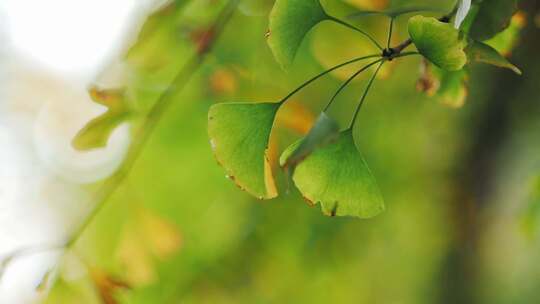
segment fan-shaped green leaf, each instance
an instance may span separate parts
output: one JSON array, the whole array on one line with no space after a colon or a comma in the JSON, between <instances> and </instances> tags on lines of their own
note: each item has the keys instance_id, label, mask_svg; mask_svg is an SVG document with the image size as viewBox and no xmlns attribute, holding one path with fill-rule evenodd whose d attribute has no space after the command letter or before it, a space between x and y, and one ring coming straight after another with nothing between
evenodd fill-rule
<instances>
[{"instance_id":1,"label":"fan-shaped green leaf","mask_svg":"<svg viewBox=\"0 0 540 304\"><path fill-rule=\"evenodd\" d=\"M355 146L352 131L348 130L339 134L335 143L329 144L316 150L297 166L293 176L295 184L306 199L314 203L320 202L324 213L333 216L351 216L363 218L368 218L376 216L384 210L384 203L380 191L374 178L363 158ZM288 148L281 157L281 162L284 163L303 141L300 140Z\"/></svg>"},{"instance_id":2,"label":"fan-shaped green leaf","mask_svg":"<svg viewBox=\"0 0 540 304\"><path fill-rule=\"evenodd\" d=\"M459 32L449 24L441 22L432 17L414 16L409 20L408 29L412 40L421 54L436 65L443 69L451 71L459 70L463 68L467 61L467 57L464 51L467 42L462 38Z\"/></svg>"},{"instance_id":3,"label":"fan-shaped green leaf","mask_svg":"<svg viewBox=\"0 0 540 304\"><path fill-rule=\"evenodd\" d=\"M294 167L311 154L314 150L327 144L334 140L339 133L339 127L338 123L324 112L322 112L309 132L296 149L281 164L282 167L291 167L294 171Z\"/></svg>"},{"instance_id":4,"label":"fan-shaped green leaf","mask_svg":"<svg viewBox=\"0 0 540 304\"><path fill-rule=\"evenodd\" d=\"M300 45L306 35L314 26L328 17L318 0L277 0L275 3L270 15L269 33L268 43L277 61L283 68L287 68L293 61Z\"/></svg>"},{"instance_id":5,"label":"fan-shaped green leaf","mask_svg":"<svg viewBox=\"0 0 540 304\"><path fill-rule=\"evenodd\" d=\"M466 49L467 55L470 61L482 62L496 66L509 69L515 72L516 74L521 75L521 70L511 63L504 57L500 54L492 47L484 43L476 41L471 41Z\"/></svg>"},{"instance_id":6,"label":"fan-shaped green leaf","mask_svg":"<svg viewBox=\"0 0 540 304\"><path fill-rule=\"evenodd\" d=\"M266 154L267 148L276 113L279 107L279 103L224 103L215 105L210 108L208 130L211 143L217 160L225 169L229 177L241 188L260 199L267 199L274 198L277 194L270 166Z\"/></svg>"},{"instance_id":7,"label":"fan-shaped green leaf","mask_svg":"<svg viewBox=\"0 0 540 304\"><path fill-rule=\"evenodd\" d=\"M512 17L517 10L517 0L483 0L478 5L478 9L473 21L472 21L469 32L470 37L477 40L483 41L491 38L508 27Z\"/></svg>"},{"instance_id":8,"label":"fan-shaped green leaf","mask_svg":"<svg viewBox=\"0 0 540 304\"><path fill-rule=\"evenodd\" d=\"M106 112L92 120L79 131L72 141L72 145L75 149L83 151L101 148L105 147L111 134L119 125L127 120L130 115L130 111L125 101L124 94L124 90L111 89L107 90L101 90L93 86L89 91L90 96L95 102L105 106L108 108Z\"/></svg>"}]
</instances>

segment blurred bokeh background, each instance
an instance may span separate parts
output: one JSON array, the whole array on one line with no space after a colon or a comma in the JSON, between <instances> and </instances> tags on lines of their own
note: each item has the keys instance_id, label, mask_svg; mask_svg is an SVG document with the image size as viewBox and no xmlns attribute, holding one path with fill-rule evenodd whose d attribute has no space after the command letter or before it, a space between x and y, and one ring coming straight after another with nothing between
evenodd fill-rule
<instances>
[{"instance_id":1,"label":"blurred bokeh background","mask_svg":"<svg viewBox=\"0 0 540 304\"><path fill-rule=\"evenodd\" d=\"M335 64L375 51L362 36L331 23L320 24L307 36L293 66L286 72L275 62L265 40L272 0L242 0L221 37L184 89L174 93L174 104L164 115L133 169L68 253L52 248L70 236L99 201L92 200L92 193L117 169L130 145L130 126L137 124L137 116L114 131L106 148L83 153L70 147L74 134L106 108L93 102L87 90L94 85L104 88L124 88L134 107L144 113L170 85L172 79L190 57L226 1L222 0L133 1L1 0L0 5L0 258L0 303L469 303L538 303L540 299L540 137L540 45L538 5L535 0L523 0L504 43L505 52L523 71L523 76L489 66L474 65L470 71L466 102L458 109L416 90L421 60L413 57L394 61L381 73L362 111L354 135L381 188L388 210L371 220L325 217L318 206L310 208L295 189L288 189L284 173L278 173L280 198L262 202L237 189L214 159L207 136L207 110L212 104L229 101L277 101L311 76ZM332 74L298 94L279 114L270 145L275 156L306 132L337 87L358 65ZM407 5L425 5L451 11L455 1L349 0L325 0L322 4L335 15L346 16L360 9L376 10ZM329 113L345 126L367 78L363 76L344 91ZM384 42L389 21L377 15L354 22ZM394 44L406 39L406 16L397 20ZM38 247L36 251L11 258L18 249Z\"/></svg>"}]
</instances>

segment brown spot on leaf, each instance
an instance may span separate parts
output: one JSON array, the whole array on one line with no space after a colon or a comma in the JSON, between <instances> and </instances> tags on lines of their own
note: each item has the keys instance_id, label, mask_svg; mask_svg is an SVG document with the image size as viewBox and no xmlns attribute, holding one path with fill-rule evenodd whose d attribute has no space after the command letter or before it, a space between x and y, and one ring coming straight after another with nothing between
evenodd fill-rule
<instances>
[{"instance_id":1,"label":"brown spot on leaf","mask_svg":"<svg viewBox=\"0 0 540 304\"><path fill-rule=\"evenodd\" d=\"M304 201L311 207L315 207L317 205L314 202L305 196L303 196Z\"/></svg>"}]
</instances>

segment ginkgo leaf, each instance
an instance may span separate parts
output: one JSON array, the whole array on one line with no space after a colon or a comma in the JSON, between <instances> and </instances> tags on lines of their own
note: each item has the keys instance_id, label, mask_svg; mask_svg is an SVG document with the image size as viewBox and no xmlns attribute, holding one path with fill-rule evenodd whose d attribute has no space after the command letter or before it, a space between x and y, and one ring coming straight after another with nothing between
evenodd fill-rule
<instances>
[{"instance_id":1,"label":"ginkgo leaf","mask_svg":"<svg viewBox=\"0 0 540 304\"><path fill-rule=\"evenodd\" d=\"M90 96L95 102L105 106L108 108L106 112L87 123L77 134L72 141L72 145L75 149L83 151L101 148L105 147L112 133L117 127L128 119L130 115L130 110L124 99L124 91L117 89L101 90L93 86L89 91Z\"/></svg>"},{"instance_id":2,"label":"ginkgo leaf","mask_svg":"<svg viewBox=\"0 0 540 304\"><path fill-rule=\"evenodd\" d=\"M269 32L268 43L277 61L283 68L287 68L293 61L296 55L297 51L306 35L315 25L324 20L329 18L320 4L319 0L277 0L275 3L270 15Z\"/></svg>"},{"instance_id":3,"label":"ginkgo leaf","mask_svg":"<svg viewBox=\"0 0 540 304\"><path fill-rule=\"evenodd\" d=\"M383 199L374 177L370 171L365 161L357 149L352 134L352 130L341 132L335 142L317 149L296 167L293 176L294 183L307 200L316 204L320 202L324 214L332 216L350 216L362 218L370 218L376 216L385 209ZM300 140L288 148L281 157L281 162L284 163L303 141Z\"/></svg>"},{"instance_id":4,"label":"ginkgo leaf","mask_svg":"<svg viewBox=\"0 0 540 304\"><path fill-rule=\"evenodd\" d=\"M476 40L484 41L491 38L508 27L512 17L517 10L517 0L483 0L478 5L477 13L473 17L474 19L471 23L469 31L470 37Z\"/></svg>"},{"instance_id":5,"label":"ginkgo leaf","mask_svg":"<svg viewBox=\"0 0 540 304\"><path fill-rule=\"evenodd\" d=\"M290 167L292 169L309 155L316 149L321 147L336 139L339 133L339 127L338 123L324 112L322 112L311 129L298 146L280 165L283 167Z\"/></svg>"},{"instance_id":6,"label":"ginkgo leaf","mask_svg":"<svg viewBox=\"0 0 540 304\"><path fill-rule=\"evenodd\" d=\"M229 177L234 180L239 187L260 199L268 199L276 197L277 193L269 162L266 155L271 132L277 111L280 105L279 103L222 103L210 107L208 130L212 147L217 160L225 169Z\"/></svg>"},{"instance_id":7,"label":"ginkgo leaf","mask_svg":"<svg viewBox=\"0 0 540 304\"><path fill-rule=\"evenodd\" d=\"M463 69L458 71L448 71L438 68L427 62L426 61L422 67L423 67L421 76L417 83L418 90L425 93L439 102L447 106L454 108L461 108L465 103L468 92L467 84L468 74L467 70Z\"/></svg>"},{"instance_id":8,"label":"ginkgo leaf","mask_svg":"<svg viewBox=\"0 0 540 304\"><path fill-rule=\"evenodd\" d=\"M462 107L465 103L468 93L468 89L466 83L468 76L468 72L464 69L457 71L453 71L437 70L439 71L434 73L437 74L440 80L440 84L439 88L435 94L435 97L443 104L453 108L458 108Z\"/></svg>"},{"instance_id":9,"label":"ginkgo leaf","mask_svg":"<svg viewBox=\"0 0 540 304\"><path fill-rule=\"evenodd\" d=\"M484 43L477 41L473 41L468 44L466 51L470 62L480 62L489 64L500 67L509 69L520 75L522 74L521 70L511 63L504 57L500 54L495 49L488 45Z\"/></svg>"},{"instance_id":10,"label":"ginkgo leaf","mask_svg":"<svg viewBox=\"0 0 540 304\"><path fill-rule=\"evenodd\" d=\"M409 21L408 30L412 40L420 53L430 61L441 68L447 70L452 71L461 70L467 61L467 57L464 51L467 42L461 37L460 32L447 23L443 23L432 17L414 16Z\"/></svg>"},{"instance_id":11,"label":"ginkgo leaf","mask_svg":"<svg viewBox=\"0 0 540 304\"><path fill-rule=\"evenodd\" d=\"M125 57L126 61L132 68L137 69L154 72L175 62L174 56L180 50L186 47L186 44L178 30L179 25L178 20L182 12L182 9L185 4L178 1L171 1L148 16L142 25L135 42L127 51Z\"/></svg>"},{"instance_id":12,"label":"ginkgo leaf","mask_svg":"<svg viewBox=\"0 0 540 304\"><path fill-rule=\"evenodd\" d=\"M522 31L526 24L526 16L524 12L518 12L512 17L510 26L492 38L484 42L492 47L505 57L510 55L513 50L517 44L519 40L521 31Z\"/></svg>"}]
</instances>

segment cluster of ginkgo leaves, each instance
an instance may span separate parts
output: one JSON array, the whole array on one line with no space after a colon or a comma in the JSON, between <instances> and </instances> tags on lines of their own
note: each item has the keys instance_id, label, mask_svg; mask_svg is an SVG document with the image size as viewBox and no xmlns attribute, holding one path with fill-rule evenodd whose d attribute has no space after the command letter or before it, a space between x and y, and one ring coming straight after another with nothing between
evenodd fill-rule
<instances>
[{"instance_id":1,"label":"cluster of ginkgo leaves","mask_svg":"<svg viewBox=\"0 0 540 304\"><path fill-rule=\"evenodd\" d=\"M293 95L324 75L349 64L365 60L370 62L355 73L338 89L306 136L284 150L279 163L289 173L297 188L308 201L321 204L324 213L333 216L349 216L368 218L375 216L384 210L384 202L376 181L359 151L353 137L353 131L357 116L380 67L391 60L412 55L422 55L427 64L436 66L441 90L458 91L465 81L468 63L481 62L509 69L519 74L520 70L512 64L494 48L484 42L494 37L508 27L517 7L516 0L465 0L460 0L453 11L439 19L417 15L410 18L408 22L409 39L398 46L390 47L394 20L399 16L427 10L423 8L405 8L380 12L370 11L361 11L351 17L358 18L376 14L390 19L387 47L383 47L367 32L326 12L319 0L276 0L270 15L268 44L277 62L285 69L289 68L304 38L313 27L324 21L336 22L353 30L366 37L379 49L380 53L354 58L317 75L277 102L251 103L223 103L212 106L209 112L209 122L208 129L212 147L218 161L225 169L228 175L241 188L260 199L271 199L278 195L267 153L270 136L278 110ZM336 122L325 113L336 97L354 78L375 64L377 68L367 84L348 127L342 131ZM418 52L402 52L413 43Z\"/></svg>"},{"instance_id":2,"label":"cluster of ginkgo leaves","mask_svg":"<svg viewBox=\"0 0 540 304\"><path fill-rule=\"evenodd\" d=\"M355 144L352 131L358 115L379 70L386 62L413 55L422 55L424 71L418 86L431 95L438 96L457 107L464 101L470 63L481 62L521 72L492 46L498 43L514 44L513 34L517 0L459 0L454 10L439 19L417 15L408 20L409 39L394 47L390 46L395 19L404 15L437 10L414 7L407 7L383 11L359 11L348 18L363 18L369 15L378 15L389 20L388 40L385 47L367 32L327 12L318 0L276 0L270 15L268 44L276 60L284 70L290 67L306 35L318 24L325 21L337 23L363 36L378 49L379 53L360 56L330 68L313 77L279 101L263 103L226 103L214 105L209 112L209 135L217 159L238 186L260 199L271 199L278 195L267 153L269 138L279 108L298 92L324 75L357 62L368 61L366 65L355 72L342 84L330 100L307 135L284 151L280 161L304 197L314 204L321 203L324 214L368 218L378 214L384 210L384 203L376 182ZM74 138L73 145L76 149L85 151L105 147L114 129L123 123L148 118L149 108L162 93L158 88L173 80L187 53L194 50L187 50L177 37L176 25L182 14L183 5L173 1L149 17L140 32L138 42L129 49L125 59L131 68L131 82L122 88L102 90L93 86L89 94L95 102L107 107L107 111L89 122ZM326 112L343 89L362 72L371 71L370 67L376 67L363 92L348 127L342 130ZM172 45L164 49L154 47L165 42ZM418 51L404 52L409 45L414 45Z\"/></svg>"}]
</instances>

